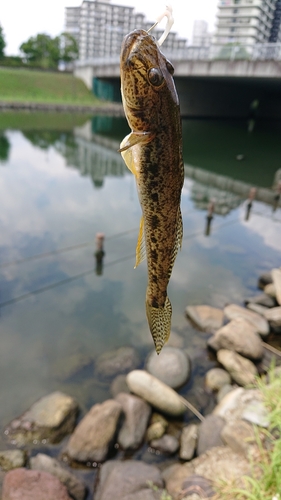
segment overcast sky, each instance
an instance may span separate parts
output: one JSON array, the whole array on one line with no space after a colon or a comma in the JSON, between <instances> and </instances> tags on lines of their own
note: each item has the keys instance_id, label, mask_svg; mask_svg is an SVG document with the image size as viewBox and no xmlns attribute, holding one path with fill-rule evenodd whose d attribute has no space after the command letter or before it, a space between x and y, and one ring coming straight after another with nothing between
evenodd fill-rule
<instances>
[{"instance_id":1,"label":"overcast sky","mask_svg":"<svg viewBox=\"0 0 281 500\"><path fill-rule=\"evenodd\" d=\"M7 45L5 51L7 55L17 55L19 51L19 46L30 37L40 33L46 33L54 36L60 33L64 30L64 14L66 6L80 6L83 0L2 0L0 11L0 23L4 29L5 40ZM208 22L211 30L213 30L218 0L169 0L168 3L171 4L174 10L174 16L175 22L173 30L178 32L180 36L191 39L193 22L197 19L202 19ZM152 21L160 14L164 11L166 2L162 0L111 0L112 4L126 5L135 7L136 11L144 13L148 20Z\"/></svg>"}]
</instances>

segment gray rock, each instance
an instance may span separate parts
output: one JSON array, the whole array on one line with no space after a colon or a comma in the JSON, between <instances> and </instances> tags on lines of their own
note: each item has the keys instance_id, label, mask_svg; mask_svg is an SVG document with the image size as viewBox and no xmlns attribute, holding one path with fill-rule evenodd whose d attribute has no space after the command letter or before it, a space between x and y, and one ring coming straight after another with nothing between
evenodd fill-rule
<instances>
[{"instance_id":1,"label":"gray rock","mask_svg":"<svg viewBox=\"0 0 281 500\"><path fill-rule=\"evenodd\" d=\"M70 496L68 495L66 487L53 475L42 471L29 470L20 468L7 472L7 473L4 479L2 494L2 500L62 500L71 500Z\"/></svg>"},{"instance_id":2,"label":"gray rock","mask_svg":"<svg viewBox=\"0 0 281 500\"><path fill-rule=\"evenodd\" d=\"M27 443L45 440L54 443L59 442L66 434L71 433L75 425L76 418L78 413L78 404L73 398L60 392L54 392L40 399L36 402L22 415L10 423L6 429L5 433L10 441L16 442L19 446Z\"/></svg>"},{"instance_id":3,"label":"gray rock","mask_svg":"<svg viewBox=\"0 0 281 500\"><path fill-rule=\"evenodd\" d=\"M91 368L94 366L94 362L93 358L85 354L80 353L76 353L67 357L61 358L60 356L53 368L53 375L60 380L65 381L71 378L79 375L87 368Z\"/></svg>"},{"instance_id":4,"label":"gray rock","mask_svg":"<svg viewBox=\"0 0 281 500\"><path fill-rule=\"evenodd\" d=\"M152 440L150 444L152 448L154 448L166 454L174 454L179 448L179 443L178 439L174 436L168 434L164 434L161 438Z\"/></svg>"},{"instance_id":5,"label":"gray rock","mask_svg":"<svg viewBox=\"0 0 281 500\"><path fill-rule=\"evenodd\" d=\"M242 307L235 304L230 304L224 308L224 313L227 319L232 320L238 318L243 318L253 324L256 330L260 335L265 336L269 334L269 326L267 321L263 317L256 313L247 309Z\"/></svg>"},{"instance_id":6,"label":"gray rock","mask_svg":"<svg viewBox=\"0 0 281 500\"><path fill-rule=\"evenodd\" d=\"M10 450L0 451L0 468L4 471L9 471L9 470L17 468L24 467L26 460L26 453L22 450L14 449L16 450Z\"/></svg>"},{"instance_id":7,"label":"gray rock","mask_svg":"<svg viewBox=\"0 0 281 500\"><path fill-rule=\"evenodd\" d=\"M131 391L145 400L159 410L172 416L177 416L182 415L185 411L185 407L179 395L171 388L144 370L134 370L127 375L127 383Z\"/></svg>"},{"instance_id":8,"label":"gray rock","mask_svg":"<svg viewBox=\"0 0 281 500\"><path fill-rule=\"evenodd\" d=\"M276 297L276 289L274 283L269 283L271 284L266 285L264 289L264 292L270 296L275 299Z\"/></svg>"},{"instance_id":9,"label":"gray rock","mask_svg":"<svg viewBox=\"0 0 281 500\"><path fill-rule=\"evenodd\" d=\"M190 363L184 351L174 347L163 347L161 355L157 355L154 349L149 355L146 364L146 368L148 372L172 388L177 388L183 385L187 380L190 374Z\"/></svg>"},{"instance_id":10,"label":"gray rock","mask_svg":"<svg viewBox=\"0 0 281 500\"><path fill-rule=\"evenodd\" d=\"M151 411L151 407L142 399L134 395L123 393L116 395L116 399L122 406L123 411L125 415L125 419L118 435L117 441L123 449L137 449L143 441Z\"/></svg>"},{"instance_id":11,"label":"gray rock","mask_svg":"<svg viewBox=\"0 0 281 500\"><path fill-rule=\"evenodd\" d=\"M79 462L88 462L86 461L100 462L105 460L115 435L120 415L122 411L122 407L120 403L114 400L108 400L103 403L94 405L91 409L79 423L71 436L66 448L66 451L70 458Z\"/></svg>"},{"instance_id":12,"label":"gray rock","mask_svg":"<svg viewBox=\"0 0 281 500\"><path fill-rule=\"evenodd\" d=\"M271 271L274 287L275 287L276 299L279 305L281 305L281 269L280 269L276 268L278 269L274 269Z\"/></svg>"},{"instance_id":13,"label":"gray rock","mask_svg":"<svg viewBox=\"0 0 281 500\"><path fill-rule=\"evenodd\" d=\"M224 397L227 394L233 390L234 390L234 386L233 386L230 384L226 384L218 391L217 396L217 402L220 403L220 402Z\"/></svg>"},{"instance_id":14,"label":"gray rock","mask_svg":"<svg viewBox=\"0 0 281 500\"><path fill-rule=\"evenodd\" d=\"M130 494L133 498L137 498L140 500L147 497L149 491L149 482L159 488L163 488L163 481L159 470L156 466L139 461L128 460L126 461L108 461L101 467L100 472L98 485L95 494L95 500L128 500ZM148 496L149 500L151 496Z\"/></svg>"},{"instance_id":15,"label":"gray rock","mask_svg":"<svg viewBox=\"0 0 281 500\"><path fill-rule=\"evenodd\" d=\"M244 356L253 359L260 359L263 354L263 348L261 340L259 336L255 331L255 327L247 320L242 317L237 317L221 328L215 333L214 340L219 349L227 349L233 351L235 351Z\"/></svg>"},{"instance_id":16,"label":"gray rock","mask_svg":"<svg viewBox=\"0 0 281 500\"><path fill-rule=\"evenodd\" d=\"M186 310L186 314L189 319L200 329L204 331L209 331L211 332L216 330L222 326L223 322L223 311L217 308L212 307L207 305L202 305L198 306L187 306Z\"/></svg>"},{"instance_id":17,"label":"gray rock","mask_svg":"<svg viewBox=\"0 0 281 500\"><path fill-rule=\"evenodd\" d=\"M266 318L272 327L280 327L281 325L281 306L277 307L276 307L266 310L264 313L265 318Z\"/></svg>"},{"instance_id":18,"label":"gray rock","mask_svg":"<svg viewBox=\"0 0 281 500\"><path fill-rule=\"evenodd\" d=\"M126 375L122 375L122 374L114 378L114 379L111 384L110 390L113 397L115 397L120 393L129 393L130 391L127 384L126 379Z\"/></svg>"},{"instance_id":19,"label":"gray rock","mask_svg":"<svg viewBox=\"0 0 281 500\"><path fill-rule=\"evenodd\" d=\"M224 370L220 368L213 368L206 373L205 382L206 387L212 391L216 391L220 390L223 386L231 383L231 378L227 371Z\"/></svg>"},{"instance_id":20,"label":"gray rock","mask_svg":"<svg viewBox=\"0 0 281 500\"><path fill-rule=\"evenodd\" d=\"M213 414L218 415L225 419L228 422L234 421L238 419L243 419L262 427L268 427L269 423L268 411L266 409L264 405L262 393L257 389L253 389L247 390L240 387L240 388L235 389L226 395L218 405L214 408Z\"/></svg>"},{"instance_id":21,"label":"gray rock","mask_svg":"<svg viewBox=\"0 0 281 500\"><path fill-rule=\"evenodd\" d=\"M107 379L114 377L119 374L125 374L139 366L140 362L139 358L135 349L131 347L122 347L115 350L103 353L97 360L96 365L96 375L102 378Z\"/></svg>"},{"instance_id":22,"label":"gray rock","mask_svg":"<svg viewBox=\"0 0 281 500\"><path fill-rule=\"evenodd\" d=\"M252 297L251 297L245 300L245 304L248 305L249 303L263 306L267 308L274 307L276 304L274 299L270 296L265 293L262 293L256 296Z\"/></svg>"},{"instance_id":23,"label":"gray rock","mask_svg":"<svg viewBox=\"0 0 281 500\"><path fill-rule=\"evenodd\" d=\"M42 471L47 472L58 478L66 487L70 495L76 500L84 500L86 492L86 488L82 481L67 469L61 465L59 461L44 454L40 453L30 459L30 468L33 470L38 470Z\"/></svg>"},{"instance_id":24,"label":"gray rock","mask_svg":"<svg viewBox=\"0 0 281 500\"><path fill-rule=\"evenodd\" d=\"M248 423L240 419L238 419L234 421L227 422L221 432L221 437L224 442L235 452L243 454L246 458L250 459L253 449L257 449L255 432L252 426Z\"/></svg>"},{"instance_id":25,"label":"gray rock","mask_svg":"<svg viewBox=\"0 0 281 500\"><path fill-rule=\"evenodd\" d=\"M190 425L184 427L182 431L180 443L180 450L179 455L181 459L186 460L190 460L193 458L197 444L198 434L198 426L194 424L190 424Z\"/></svg>"},{"instance_id":26,"label":"gray rock","mask_svg":"<svg viewBox=\"0 0 281 500\"><path fill-rule=\"evenodd\" d=\"M240 385L245 386L254 383L256 377L258 373L255 365L249 360L241 356L236 352L225 349L218 350L217 356L218 360L224 367L229 373L233 380Z\"/></svg>"},{"instance_id":27,"label":"gray rock","mask_svg":"<svg viewBox=\"0 0 281 500\"><path fill-rule=\"evenodd\" d=\"M249 302L246 307L252 311L253 311L262 316L264 316L265 311L269 310L268 309L267 307L257 304Z\"/></svg>"},{"instance_id":28,"label":"gray rock","mask_svg":"<svg viewBox=\"0 0 281 500\"><path fill-rule=\"evenodd\" d=\"M272 283L272 277L271 272L265 272L267 273L263 273L259 278L258 283L258 288L264 290L265 286L268 284Z\"/></svg>"},{"instance_id":29,"label":"gray rock","mask_svg":"<svg viewBox=\"0 0 281 500\"><path fill-rule=\"evenodd\" d=\"M220 436L225 423L224 419L217 415L209 414L205 419L199 426L198 429L197 454L197 455L201 455L209 449L213 447L222 446L224 444Z\"/></svg>"},{"instance_id":30,"label":"gray rock","mask_svg":"<svg viewBox=\"0 0 281 500\"><path fill-rule=\"evenodd\" d=\"M182 491L182 485L187 478L194 474L200 475L212 481L217 478L219 478L227 483L233 484L237 486L241 486L241 477L245 475L251 475L251 464L241 455L236 453L230 448L228 446L212 448L202 455L189 462L182 465L176 464L169 467L163 471L162 476L165 482L167 491L174 499L178 498L179 491Z\"/></svg>"}]
</instances>

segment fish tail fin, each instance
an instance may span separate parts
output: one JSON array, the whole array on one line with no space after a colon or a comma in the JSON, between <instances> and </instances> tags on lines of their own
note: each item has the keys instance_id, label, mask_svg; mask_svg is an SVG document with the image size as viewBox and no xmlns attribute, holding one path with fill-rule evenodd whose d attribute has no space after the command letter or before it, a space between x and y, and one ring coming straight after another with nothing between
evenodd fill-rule
<instances>
[{"instance_id":1,"label":"fish tail fin","mask_svg":"<svg viewBox=\"0 0 281 500\"><path fill-rule=\"evenodd\" d=\"M157 354L160 353L164 345L168 340L170 335L172 308L170 301L167 296L165 303L163 307L156 308L152 306L146 300L146 312L150 330L154 341L155 347Z\"/></svg>"}]
</instances>

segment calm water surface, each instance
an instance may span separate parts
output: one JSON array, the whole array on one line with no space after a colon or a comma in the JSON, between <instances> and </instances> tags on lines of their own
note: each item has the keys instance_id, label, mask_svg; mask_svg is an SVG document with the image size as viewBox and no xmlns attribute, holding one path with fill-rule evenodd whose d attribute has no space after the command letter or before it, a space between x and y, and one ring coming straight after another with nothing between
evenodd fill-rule
<instances>
[{"instance_id":1,"label":"calm water surface","mask_svg":"<svg viewBox=\"0 0 281 500\"><path fill-rule=\"evenodd\" d=\"M105 351L125 345L135 346L143 359L153 346L147 324L144 305L147 275L145 262L134 271L134 256L140 216L140 209L134 180L117 151L119 143L128 130L124 119L102 117L58 127L58 118L48 116L47 126L38 124L33 115L21 115L5 130L0 131L0 223L1 227L0 252L0 364L1 396L0 419L1 428L12 418L22 412L39 397L58 389L76 397L84 411L109 396L109 386L94 379L92 368L82 376L63 381L59 374L71 356L78 353L96 357ZM183 392L203 411L208 405L203 388L203 374L213 363L205 349L207 335L195 331L187 322L183 311L188 304L207 304L222 307L228 302L243 303L243 298L256 293L257 278L261 273L281 264L281 208L273 209L274 193L271 187L281 179L281 123L257 123L253 132L249 134L246 122L210 121L192 121L183 122L184 141L185 181L182 196L184 231L183 247L177 258L169 287L169 294L173 307L172 329L182 335L192 360L193 377ZM97 274L95 258L95 236L97 232L105 233L105 253L102 274ZM258 186L257 198L253 205L249 220L245 221L246 201L250 186ZM211 200L215 200L215 210L210 236L205 235L207 206ZM236 160L237 155L243 155L243 160Z\"/></svg>"}]
</instances>

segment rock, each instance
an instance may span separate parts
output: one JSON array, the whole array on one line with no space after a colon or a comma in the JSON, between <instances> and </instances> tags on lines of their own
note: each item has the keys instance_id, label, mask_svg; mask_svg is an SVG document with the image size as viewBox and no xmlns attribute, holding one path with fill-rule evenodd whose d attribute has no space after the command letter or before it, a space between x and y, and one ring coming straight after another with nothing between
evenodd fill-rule
<instances>
[{"instance_id":1,"label":"rock","mask_svg":"<svg viewBox=\"0 0 281 500\"><path fill-rule=\"evenodd\" d=\"M182 431L180 443L180 450L179 455L182 460L190 460L193 458L195 451L197 443L198 433L198 426L194 424L190 424L190 425L184 427Z\"/></svg>"},{"instance_id":2,"label":"rock","mask_svg":"<svg viewBox=\"0 0 281 500\"><path fill-rule=\"evenodd\" d=\"M182 465L178 464L173 465L165 469L162 473L168 492L175 499L179 498L182 491L182 487L185 480L194 474L197 474L206 478L211 481L219 479L228 483L233 483L237 486L241 486L240 480L243 475L251 475L251 466L248 461L242 455L235 453L232 449L227 446L212 448L202 455L189 462Z\"/></svg>"},{"instance_id":3,"label":"rock","mask_svg":"<svg viewBox=\"0 0 281 500\"><path fill-rule=\"evenodd\" d=\"M229 422L227 422L221 432L221 437L224 442L235 452L243 454L248 460L251 456L253 449L257 449L256 438L255 433L253 428L250 424L246 422L241 419L239 419Z\"/></svg>"},{"instance_id":4,"label":"rock","mask_svg":"<svg viewBox=\"0 0 281 500\"><path fill-rule=\"evenodd\" d=\"M281 305L281 269L273 269L271 272L276 294L276 299L279 305Z\"/></svg>"},{"instance_id":5,"label":"rock","mask_svg":"<svg viewBox=\"0 0 281 500\"><path fill-rule=\"evenodd\" d=\"M144 370L134 370L127 375L127 383L131 391L142 398L159 410L172 416L177 416L182 415L185 411L185 407L179 395L171 388Z\"/></svg>"},{"instance_id":6,"label":"rock","mask_svg":"<svg viewBox=\"0 0 281 500\"><path fill-rule=\"evenodd\" d=\"M54 443L59 442L66 434L71 433L75 425L76 418L78 413L78 404L73 398L60 392L53 392L37 401L22 415L10 423L6 429L5 433L10 441L16 442L19 446L31 442L35 443L44 440Z\"/></svg>"},{"instance_id":7,"label":"rock","mask_svg":"<svg viewBox=\"0 0 281 500\"><path fill-rule=\"evenodd\" d=\"M150 424L147 430L146 437L147 441L149 442L156 439L160 439L165 433L166 430L168 426L169 425L167 420L161 415L157 413L153 413Z\"/></svg>"},{"instance_id":8,"label":"rock","mask_svg":"<svg viewBox=\"0 0 281 500\"><path fill-rule=\"evenodd\" d=\"M265 318L266 318L272 327L280 327L281 325L281 306L277 307L276 307L269 309L267 309L264 313Z\"/></svg>"},{"instance_id":9,"label":"rock","mask_svg":"<svg viewBox=\"0 0 281 500\"><path fill-rule=\"evenodd\" d=\"M214 496L215 492L212 487L212 482L200 475L195 474L192 475L183 482L182 487L183 492L182 493L185 499L194 500L200 499L202 498L206 499Z\"/></svg>"},{"instance_id":10,"label":"rock","mask_svg":"<svg viewBox=\"0 0 281 500\"><path fill-rule=\"evenodd\" d=\"M76 500L82 500L85 498L86 490L85 486L80 479L79 479L71 472L61 465L59 461L44 454L40 453L30 459L30 468L33 470L37 470L47 472L58 478L66 487L70 495Z\"/></svg>"},{"instance_id":11,"label":"rock","mask_svg":"<svg viewBox=\"0 0 281 500\"><path fill-rule=\"evenodd\" d=\"M122 374L114 378L114 379L111 384L110 390L113 397L115 397L120 393L128 393L130 392L126 381L126 375L122 375Z\"/></svg>"},{"instance_id":12,"label":"rock","mask_svg":"<svg viewBox=\"0 0 281 500\"><path fill-rule=\"evenodd\" d=\"M270 296L275 299L276 297L276 289L274 284L273 283L269 283L271 284L266 285L264 289L264 292Z\"/></svg>"},{"instance_id":13,"label":"rock","mask_svg":"<svg viewBox=\"0 0 281 500\"><path fill-rule=\"evenodd\" d=\"M183 385L187 380L190 374L190 363L185 353L180 349L173 347L163 347L160 357L154 350L149 354L146 364L146 368L149 373L169 386L173 388L177 388Z\"/></svg>"},{"instance_id":14,"label":"rock","mask_svg":"<svg viewBox=\"0 0 281 500\"><path fill-rule=\"evenodd\" d=\"M3 483L2 500L67 500L71 500L70 496L68 495L66 487L54 476L46 472L18 468L14 470L7 472Z\"/></svg>"},{"instance_id":15,"label":"rock","mask_svg":"<svg viewBox=\"0 0 281 500\"><path fill-rule=\"evenodd\" d=\"M264 306L257 304L249 302L246 307L252 311L253 311L262 316L264 316L264 312L268 310L268 308Z\"/></svg>"},{"instance_id":16,"label":"rock","mask_svg":"<svg viewBox=\"0 0 281 500\"><path fill-rule=\"evenodd\" d=\"M142 399L134 395L123 393L116 395L116 399L122 406L123 411L125 415L125 419L118 435L117 441L123 449L137 449L143 441L151 411L151 407Z\"/></svg>"},{"instance_id":17,"label":"rock","mask_svg":"<svg viewBox=\"0 0 281 500\"><path fill-rule=\"evenodd\" d=\"M254 383L256 377L258 373L255 365L249 360L241 356L236 352L225 349L220 349L217 354L218 361L222 364L229 373L233 380L240 385L245 386Z\"/></svg>"},{"instance_id":18,"label":"rock","mask_svg":"<svg viewBox=\"0 0 281 500\"><path fill-rule=\"evenodd\" d=\"M130 500L136 499L140 500L151 497L147 496L151 488L149 488L149 482L158 488L163 488L163 481L159 470L156 466L139 461L128 460L124 461L108 461L101 466L98 485L95 494L95 500Z\"/></svg>"},{"instance_id":19,"label":"rock","mask_svg":"<svg viewBox=\"0 0 281 500\"><path fill-rule=\"evenodd\" d=\"M224 419L217 415L209 414L205 419L199 426L198 429L197 454L197 455L201 455L209 449L213 447L219 446L223 446L223 442L220 436L222 430L225 424Z\"/></svg>"},{"instance_id":20,"label":"rock","mask_svg":"<svg viewBox=\"0 0 281 500\"><path fill-rule=\"evenodd\" d=\"M223 311L217 308L212 307L207 305L202 305L198 306L187 306L186 310L186 314L189 319L199 328L204 331L208 331L211 332L216 330L222 326L223 322Z\"/></svg>"},{"instance_id":21,"label":"rock","mask_svg":"<svg viewBox=\"0 0 281 500\"><path fill-rule=\"evenodd\" d=\"M261 358L263 354L263 348L261 340L252 324L247 320L241 317L237 317L221 328L214 334L214 341L218 348L219 349L226 349L237 352L246 357L256 360Z\"/></svg>"},{"instance_id":22,"label":"rock","mask_svg":"<svg viewBox=\"0 0 281 500\"><path fill-rule=\"evenodd\" d=\"M267 273L263 273L259 278L258 283L258 288L264 290L265 286L271 283L272 283L272 277L271 272L265 272Z\"/></svg>"},{"instance_id":23,"label":"rock","mask_svg":"<svg viewBox=\"0 0 281 500\"><path fill-rule=\"evenodd\" d=\"M267 321L263 317L256 313L247 309L242 307L235 304L230 304L224 308L224 313L228 320L232 320L238 318L243 318L253 324L256 330L256 332L263 336L269 335L269 326Z\"/></svg>"},{"instance_id":24,"label":"rock","mask_svg":"<svg viewBox=\"0 0 281 500\"><path fill-rule=\"evenodd\" d=\"M122 406L118 401L112 400L108 400L103 403L94 405L79 423L71 436L66 448L66 452L70 458L79 462L85 462L89 461L98 462L105 460L115 435L119 418L122 411Z\"/></svg>"},{"instance_id":25,"label":"rock","mask_svg":"<svg viewBox=\"0 0 281 500\"><path fill-rule=\"evenodd\" d=\"M0 451L0 468L4 471L8 471L12 469L23 467L24 467L26 460L26 455L24 451L22 450L14 449L16 450L10 450Z\"/></svg>"},{"instance_id":26,"label":"rock","mask_svg":"<svg viewBox=\"0 0 281 500\"><path fill-rule=\"evenodd\" d=\"M150 444L151 447L158 450L163 453L168 454L174 454L179 448L179 443L178 439L174 436L168 434L164 434L161 438L152 440Z\"/></svg>"},{"instance_id":27,"label":"rock","mask_svg":"<svg viewBox=\"0 0 281 500\"><path fill-rule=\"evenodd\" d=\"M245 304L248 305L249 303L264 306L262 307L270 308L275 306L276 304L275 300L270 296L265 293L262 293L258 295L247 299L245 300Z\"/></svg>"},{"instance_id":28,"label":"rock","mask_svg":"<svg viewBox=\"0 0 281 500\"><path fill-rule=\"evenodd\" d=\"M217 396L217 401L218 403L223 399L225 395L232 391L235 388L230 384L226 384L218 391Z\"/></svg>"},{"instance_id":29,"label":"rock","mask_svg":"<svg viewBox=\"0 0 281 500\"><path fill-rule=\"evenodd\" d=\"M224 370L220 368L213 368L206 373L205 380L205 384L207 388L213 391L217 391L221 389L223 386L231 383L231 378L229 374Z\"/></svg>"},{"instance_id":30,"label":"rock","mask_svg":"<svg viewBox=\"0 0 281 500\"><path fill-rule=\"evenodd\" d=\"M122 347L115 350L103 353L97 360L96 365L96 375L104 379L109 379L119 374L125 374L139 366L140 362L139 358L135 349L131 347Z\"/></svg>"},{"instance_id":31,"label":"rock","mask_svg":"<svg viewBox=\"0 0 281 500\"><path fill-rule=\"evenodd\" d=\"M80 353L76 353L64 358L59 358L56 363L53 369L53 373L59 380L66 381L71 378L76 377L82 374L82 372L88 368L93 368L94 364L93 358L85 354Z\"/></svg>"},{"instance_id":32,"label":"rock","mask_svg":"<svg viewBox=\"0 0 281 500\"><path fill-rule=\"evenodd\" d=\"M268 427L269 423L268 412L264 405L262 393L257 389L253 389L247 390L240 387L228 393L214 409L213 414L218 415L225 419L228 422L234 421L238 419L243 419L263 427Z\"/></svg>"}]
</instances>

